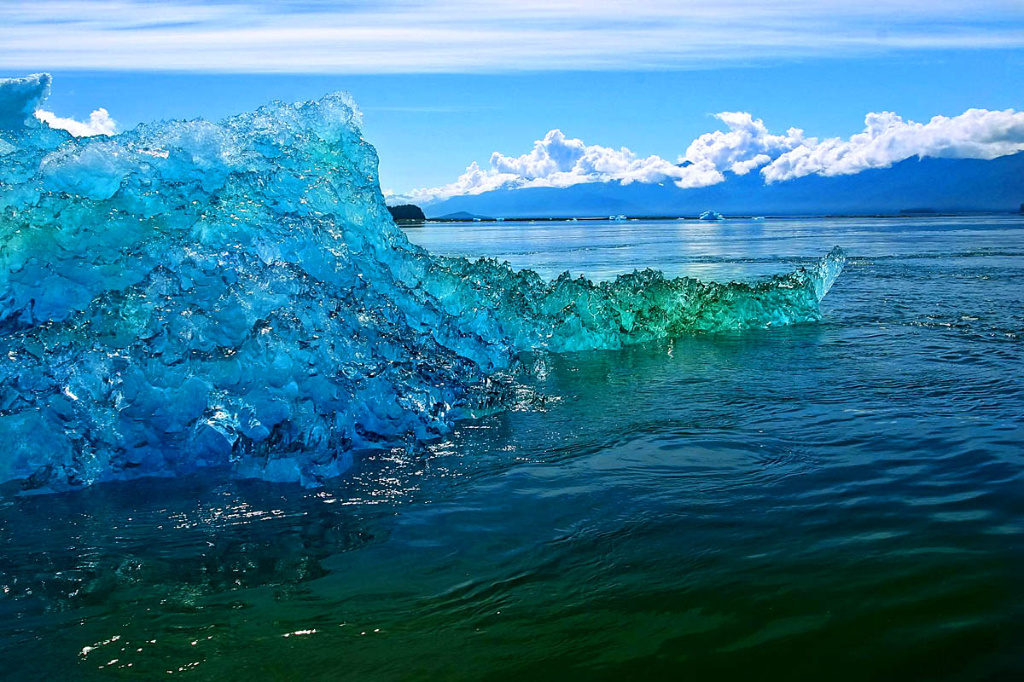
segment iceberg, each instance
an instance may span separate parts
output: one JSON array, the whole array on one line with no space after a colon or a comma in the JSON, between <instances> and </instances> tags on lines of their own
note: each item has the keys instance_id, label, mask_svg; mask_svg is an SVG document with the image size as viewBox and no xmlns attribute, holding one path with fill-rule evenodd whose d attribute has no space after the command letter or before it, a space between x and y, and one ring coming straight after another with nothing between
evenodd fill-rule
<instances>
[{"instance_id":1,"label":"iceberg","mask_svg":"<svg viewBox=\"0 0 1024 682\"><path fill-rule=\"evenodd\" d=\"M359 112L347 94L330 94L315 102L277 103L216 123L200 120L153 123L110 137L76 138L32 116L49 93L49 75L0 80L0 443L0 482L20 480L27 489L58 490L108 480L224 469L235 475L316 484L345 470L361 450L415 445L445 435L455 420L509 407L524 399L519 381L522 352L609 349L690 332L760 328L820 319L819 302L841 271L846 258L838 247L814 266L754 284L716 284L640 270L600 284L566 274L551 281L499 261L434 256L409 242L391 219L378 183L376 151L361 135Z\"/></svg>"}]
</instances>

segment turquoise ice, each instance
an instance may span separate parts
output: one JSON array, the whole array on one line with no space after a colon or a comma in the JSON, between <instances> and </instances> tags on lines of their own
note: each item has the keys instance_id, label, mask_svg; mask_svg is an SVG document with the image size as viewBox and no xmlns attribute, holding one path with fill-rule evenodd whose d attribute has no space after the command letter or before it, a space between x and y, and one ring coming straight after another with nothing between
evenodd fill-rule
<instances>
[{"instance_id":1,"label":"turquoise ice","mask_svg":"<svg viewBox=\"0 0 1024 682\"><path fill-rule=\"evenodd\" d=\"M508 406L522 397L514 380L521 352L607 349L695 331L737 330L819 320L819 303L843 268L845 257L838 247L813 267L751 285L703 283L646 269L600 284L566 275L550 281L500 262L434 256L411 244L391 220L378 185L376 150L361 137L359 115L348 95L334 94L315 102L271 105L216 123L199 120L149 124L113 137L76 138L37 121L32 114L49 93L49 75L0 81L0 444L0 481L23 479L27 488L57 489L140 475L173 475L213 466L241 475L314 484L345 470L360 450L414 444L444 435L456 419Z\"/></svg>"}]
</instances>

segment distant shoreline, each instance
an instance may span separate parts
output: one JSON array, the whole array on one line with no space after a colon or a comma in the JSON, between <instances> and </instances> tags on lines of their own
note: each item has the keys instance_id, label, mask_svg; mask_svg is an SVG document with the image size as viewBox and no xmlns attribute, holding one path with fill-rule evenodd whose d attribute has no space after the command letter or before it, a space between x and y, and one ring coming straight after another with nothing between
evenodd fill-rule
<instances>
[{"instance_id":1,"label":"distant shoreline","mask_svg":"<svg viewBox=\"0 0 1024 682\"><path fill-rule=\"evenodd\" d=\"M1021 212L1009 211L934 212L922 210L895 213L849 214L774 215L755 216L751 215L725 216L721 221L709 220L702 220L696 216L628 215L623 219L617 220L602 216L584 217L511 217L499 219L487 217L465 218L429 218L419 221L400 220L395 222L401 227L414 227L428 223L489 223L512 222L603 222L656 221L676 221L680 220L707 223L725 222L732 220L762 220L829 219L907 219L988 216L1024 216Z\"/></svg>"}]
</instances>

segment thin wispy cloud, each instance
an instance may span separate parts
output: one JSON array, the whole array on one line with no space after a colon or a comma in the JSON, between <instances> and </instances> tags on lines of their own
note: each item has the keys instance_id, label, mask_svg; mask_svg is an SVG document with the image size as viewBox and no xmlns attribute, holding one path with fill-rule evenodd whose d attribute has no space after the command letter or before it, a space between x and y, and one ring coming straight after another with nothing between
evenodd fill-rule
<instances>
[{"instance_id":1,"label":"thin wispy cloud","mask_svg":"<svg viewBox=\"0 0 1024 682\"><path fill-rule=\"evenodd\" d=\"M892 112L868 113L863 131L846 138L820 138L808 136L796 127L778 135L769 131L762 121L745 112L723 112L715 115L728 129L712 131L697 137L675 163L659 156L639 157L625 147L617 149L584 143L581 139L568 138L559 130L552 130L527 153L514 157L494 151L486 170L474 162L454 182L435 188L418 189L394 199L428 203L458 196L480 194L491 190L548 187L562 188L585 183L672 183L683 189L714 185L726 181L726 173L742 175L757 171L767 184L813 175L831 176L856 174L867 169L886 168L911 157L935 157L989 159L1024 151L1024 111L971 109L956 117L936 116L925 124L907 120Z\"/></svg>"},{"instance_id":2,"label":"thin wispy cloud","mask_svg":"<svg viewBox=\"0 0 1024 682\"><path fill-rule=\"evenodd\" d=\"M1017 0L931 0L892 0L883 3L847 0L698 0L671 2L648 0L537 0L328 2L319 0L251 2L112 0L38 0L0 4L0 66L7 70L70 69L159 70L238 72L412 73L440 72L487 73L532 70L700 68L712 65L777 58L868 54L929 49L1024 48L1024 4Z\"/></svg>"}]
</instances>

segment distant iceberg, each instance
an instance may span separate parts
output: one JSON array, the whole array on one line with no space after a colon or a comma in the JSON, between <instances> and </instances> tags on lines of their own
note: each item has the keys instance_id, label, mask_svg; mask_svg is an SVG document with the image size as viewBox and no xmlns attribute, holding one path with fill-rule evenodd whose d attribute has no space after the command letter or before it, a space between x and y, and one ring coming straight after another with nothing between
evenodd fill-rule
<instances>
[{"instance_id":1,"label":"distant iceberg","mask_svg":"<svg viewBox=\"0 0 1024 682\"><path fill-rule=\"evenodd\" d=\"M720 213L710 210L706 210L699 215L699 220L718 221L723 220L724 216Z\"/></svg>"},{"instance_id":2,"label":"distant iceberg","mask_svg":"<svg viewBox=\"0 0 1024 682\"><path fill-rule=\"evenodd\" d=\"M23 479L25 487L50 490L142 475L172 475L206 468L313 485L346 469L357 450L408 445L446 434L454 420L516 405L525 398L514 381L520 351L608 349L697 330L740 329L818 320L818 304L844 266L838 248L814 266L756 284L706 284L645 269L602 284L565 275L552 281L497 261L434 256L410 243L390 217L378 184L376 150L361 137L359 115L348 96L338 94L299 104L277 103L216 123L199 120L147 124L110 138L73 138L31 116L49 91L49 75L0 81L0 358L0 481Z\"/></svg>"}]
</instances>

